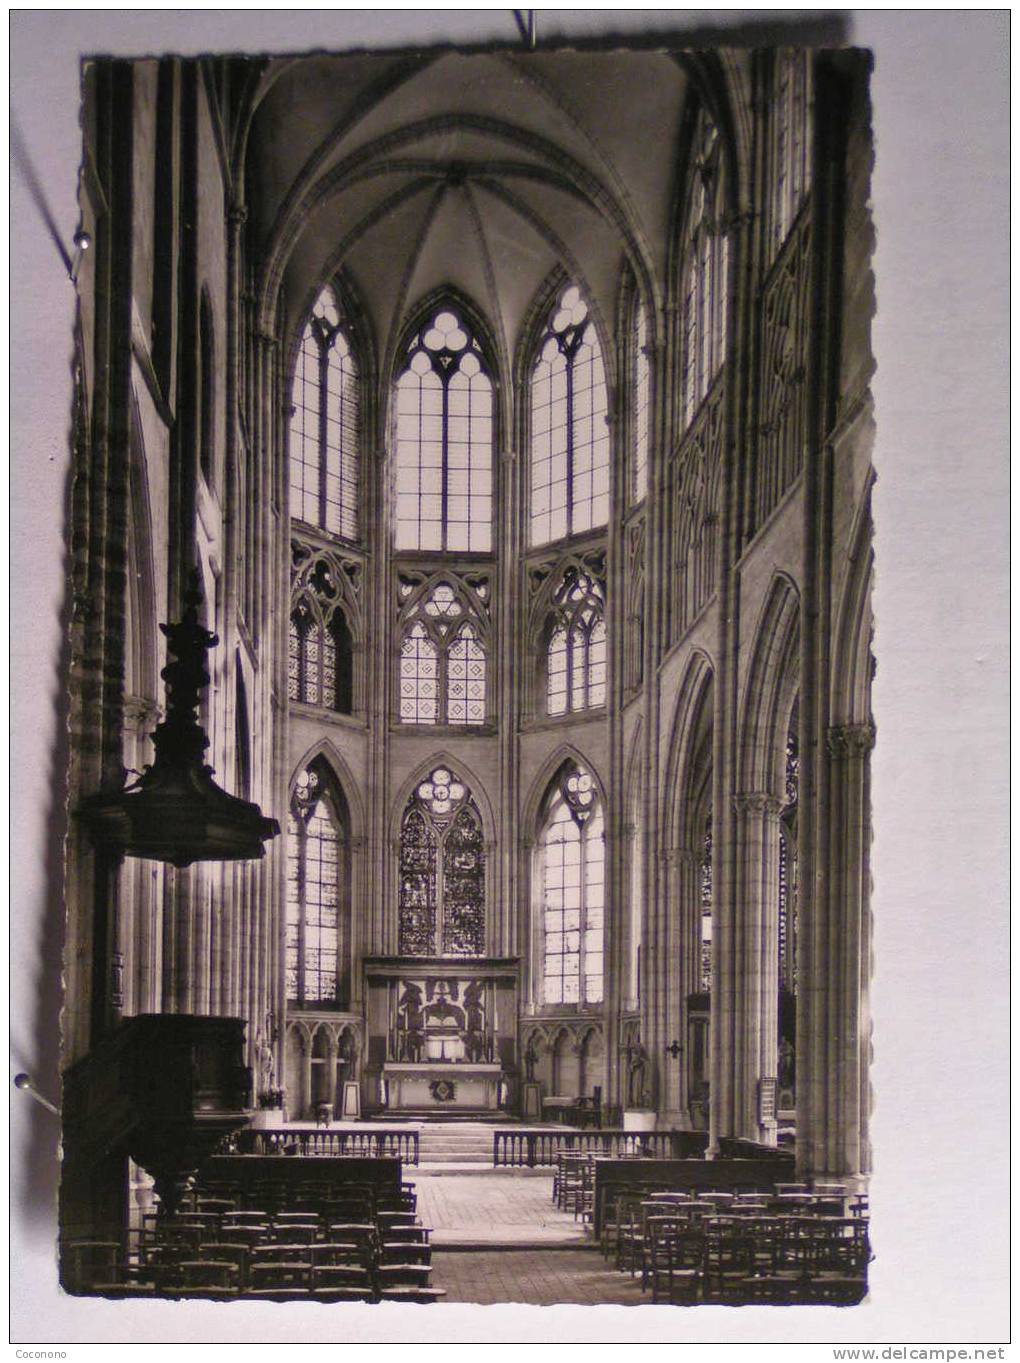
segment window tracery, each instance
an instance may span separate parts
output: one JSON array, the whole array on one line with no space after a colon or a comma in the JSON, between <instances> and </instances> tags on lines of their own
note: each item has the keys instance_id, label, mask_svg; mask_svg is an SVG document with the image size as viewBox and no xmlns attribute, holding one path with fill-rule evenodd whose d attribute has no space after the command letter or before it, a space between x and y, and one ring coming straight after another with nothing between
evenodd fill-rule
<instances>
[{"instance_id":1,"label":"window tracery","mask_svg":"<svg viewBox=\"0 0 1020 1363\"><path fill-rule=\"evenodd\" d=\"M348 714L354 710L354 636L349 620L359 618L361 565L326 550L313 548L296 539L292 543L292 602L288 646L288 699Z\"/></svg>"},{"instance_id":2,"label":"window tracery","mask_svg":"<svg viewBox=\"0 0 1020 1363\"><path fill-rule=\"evenodd\" d=\"M396 549L490 553L492 544L493 389L482 347L461 314L445 305L414 335L406 351L405 366L396 384Z\"/></svg>"},{"instance_id":3,"label":"window tracery","mask_svg":"<svg viewBox=\"0 0 1020 1363\"><path fill-rule=\"evenodd\" d=\"M398 922L399 953L410 956L475 957L485 954L485 847L480 815L469 789L452 768L438 766L418 785L405 810L401 826Z\"/></svg>"},{"instance_id":4,"label":"window tracery","mask_svg":"<svg viewBox=\"0 0 1020 1363\"><path fill-rule=\"evenodd\" d=\"M290 507L292 517L350 541L357 541L359 531L358 517L360 417L359 384L356 363L333 290L327 285L316 302L302 336L293 383L289 441Z\"/></svg>"},{"instance_id":5,"label":"window tracery","mask_svg":"<svg viewBox=\"0 0 1020 1363\"><path fill-rule=\"evenodd\" d=\"M559 715L603 706L606 701L606 637L604 592L598 580L577 565L571 565L565 572L547 620L546 675L546 707L548 715Z\"/></svg>"},{"instance_id":6,"label":"window tracery","mask_svg":"<svg viewBox=\"0 0 1020 1363\"><path fill-rule=\"evenodd\" d=\"M542 952L542 1002L547 1005L600 1003L603 998L604 893L604 822L598 793L591 773L575 762L566 763L552 783L545 802L539 839L538 907Z\"/></svg>"},{"instance_id":7,"label":"window tracery","mask_svg":"<svg viewBox=\"0 0 1020 1363\"><path fill-rule=\"evenodd\" d=\"M531 544L539 545L607 524L609 508L609 432L606 420L608 407L603 359L597 333L579 288L571 283L560 293L538 346L531 378Z\"/></svg>"},{"instance_id":8,"label":"window tracery","mask_svg":"<svg viewBox=\"0 0 1020 1363\"><path fill-rule=\"evenodd\" d=\"M317 761L298 774L291 801L288 823L285 949L285 979L287 999L296 1005L343 1006L348 986L344 977L347 950L346 907L342 902L343 889L350 877L348 821L345 802L325 765Z\"/></svg>"},{"instance_id":9,"label":"window tracery","mask_svg":"<svg viewBox=\"0 0 1020 1363\"><path fill-rule=\"evenodd\" d=\"M398 580L401 638L399 677L399 716L402 723L480 726L487 720L487 677L489 581L487 575L445 575L441 578L401 573Z\"/></svg>"}]
</instances>

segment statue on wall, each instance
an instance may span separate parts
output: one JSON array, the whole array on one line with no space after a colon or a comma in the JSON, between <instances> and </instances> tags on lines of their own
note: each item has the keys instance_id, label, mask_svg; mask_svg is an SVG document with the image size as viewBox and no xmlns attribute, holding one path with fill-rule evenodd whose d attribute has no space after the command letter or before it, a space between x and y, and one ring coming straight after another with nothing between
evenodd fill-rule
<instances>
[{"instance_id":1,"label":"statue on wall","mask_svg":"<svg viewBox=\"0 0 1020 1363\"><path fill-rule=\"evenodd\" d=\"M530 1034L528 1039L527 1046L523 1055L526 1081L530 1083L535 1081L535 1070L539 1057L535 1045L534 1034Z\"/></svg>"},{"instance_id":2,"label":"statue on wall","mask_svg":"<svg viewBox=\"0 0 1020 1363\"><path fill-rule=\"evenodd\" d=\"M630 1108L639 1108L646 1105L646 1092L645 1081L649 1060L648 1054L638 1036L632 1045L627 1047L628 1068L627 1103Z\"/></svg>"},{"instance_id":3,"label":"statue on wall","mask_svg":"<svg viewBox=\"0 0 1020 1363\"><path fill-rule=\"evenodd\" d=\"M476 981L471 981L465 987L463 993L463 1002L466 1022L465 1037L465 1054L468 1061L474 1063L483 1063L486 1059L485 1018L483 996L483 986Z\"/></svg>"}]
</instances>

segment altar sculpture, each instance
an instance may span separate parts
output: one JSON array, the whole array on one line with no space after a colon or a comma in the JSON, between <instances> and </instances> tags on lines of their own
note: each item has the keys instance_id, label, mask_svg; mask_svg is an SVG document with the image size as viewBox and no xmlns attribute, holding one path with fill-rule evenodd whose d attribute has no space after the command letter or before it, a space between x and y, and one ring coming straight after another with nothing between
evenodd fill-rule
<instances>
[{"instance_id":1,"label":"altar sculpture","mask_svg":"<svg viewBox=\"0 0 1020 1363\"><path fill-rule=\"evenodd\" d=\"M427 1111L437 1107L486 1112L496 1111L508 1091L504 1071L513 1068L516 1036L518 963L516 959L398 958L373 958L366 963L366 980L370 1009L370 1044L388 1110Z\"/></svg>"}]
</instances>

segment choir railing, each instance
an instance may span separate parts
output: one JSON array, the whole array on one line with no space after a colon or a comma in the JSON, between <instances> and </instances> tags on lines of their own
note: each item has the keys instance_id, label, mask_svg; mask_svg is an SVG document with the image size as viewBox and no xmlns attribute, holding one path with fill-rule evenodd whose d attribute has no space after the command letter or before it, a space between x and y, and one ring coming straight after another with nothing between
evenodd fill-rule
<instances>
[{"instance_id":1,"label":"choir railing","mask_svg":"<svg viewBox=\"0 0 1020 1363\"><path fill-rule=\"evenodd\" d=\"M648 1132L603 1129L574 1131L568 1130L513 1128L493 1131L493 1165L497 1167L527 1167L554 1166L558 1155L565 1153L591 1154L614 1158L632 1157L681 1159L703 1157L706 1142L705 1132L652 1131Z\"/></svg>"},{"instance_id":2,"label":"choir railing","mask_svg":"<svg viewBox=\"0 0 1020 1363\"><path fill-rule=\"evenodd\" d=\"M232 1139L232 1150L239 1154L327 1157L398 1158L403 1164L417 1166L419 1162L419 1133L417 1128L373 1126L337 1130L280 1128L243 1130Z\"/></svg>"}]
</instances>

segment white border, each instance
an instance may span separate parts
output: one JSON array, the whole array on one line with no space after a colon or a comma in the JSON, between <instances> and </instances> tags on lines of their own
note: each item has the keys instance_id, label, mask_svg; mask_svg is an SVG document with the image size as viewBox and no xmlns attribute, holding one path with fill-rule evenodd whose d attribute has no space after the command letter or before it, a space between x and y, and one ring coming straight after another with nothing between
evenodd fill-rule
<instances>
[{"instance_id":1,"label":"white border","mask_svg":"<svg viewBox=\"0 0 1020 1363\"><path fill-rule=\"evenodd\" d=\"M878 744L874 765L875 987L875 1261L870 1301L854 1310L698 1308L365 1307L330 1311L318 1305L113 1303L63 1297L54 1278L56 1121L21 1094L12 1094L12 1340L27 1344L132 1343L179 1341L309 1341L702 1341L999 1342L1007 1339L1007 972L1006 787L1007 588L1008 12L856 11L849 38L875 51L876 170L874 180L879 301L875 327L878 483L875 490ZM25 1069L55 1098L56 1002L38 998L39 961L58 951L61 911L48 894L46 812L60 785L63 742L54 718L59 682L64 563L60 510L65 501L73 291L15 170L11 206L12 672L12 1072ZM78 52L146 52L367 46L516 37L510 10L432 11L19 11L11 14L11 104L65 241L73 235L79 146ZM745 11L538 11L540 34L651 30L747 18ZM67 1358L94 1352L73 1344Z\"/></svg>"}]
</instances>

